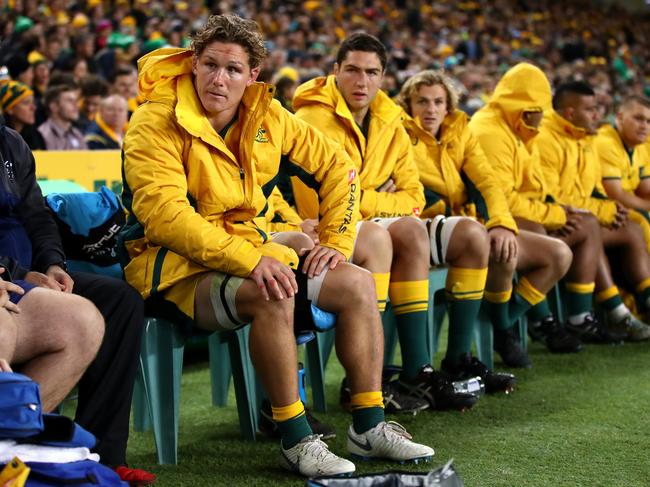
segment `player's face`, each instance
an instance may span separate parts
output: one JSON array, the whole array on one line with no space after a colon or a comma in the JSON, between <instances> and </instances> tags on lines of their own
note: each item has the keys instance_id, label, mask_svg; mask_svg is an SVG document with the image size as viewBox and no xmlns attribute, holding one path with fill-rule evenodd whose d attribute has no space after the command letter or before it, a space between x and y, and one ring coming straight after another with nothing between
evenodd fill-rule
<instances>
[{"instance_id":1,"label":"player's face","mask_svg":"<svg viewBox=\"0 0 650 487\"><path fill-rule=\"evenodd\" d=\"M421 125L433 135L437 135L440 127L448 113L447 98L447 93L445 89L442 85L437 84L431 86L421 85L415 94L411 97L410 104L411 113L413 117L419 120Z\"/></svg>"},{"instance_id":2,"label":"player's face","mask_svg":"<svg viewBox=\"0 0 650 487\"><path fill-rule=\"evenodd\" d=\"M628 147L633 147L645 142L650 134L650 109L639 103L633 103L618 113L617 118L617 126L623 140Z\"/></svg>"},{"instance_id":3,"label":"player's face","mask_svg":"<svg viewBox=\"0 0 650 487\"><path fill-rule=\"evenodd\" d=\"M383 70L379 56L375 52L357 51L349 51L340 65L335 64L334 71L336 78L338 88L345 100L352 113L354 113L368 108L374 99L381 86L383 78Z\"/></svg>"},{"instance_id":4,"label":"player's face","mask_svg":"<svg viewBox=\"0 0 650 487\"><path fill-rule=\"evenodd\" d=\"M576 126L585 129L590 134L595 134L597 129L600 118L600 114L595 96L588 95L584 96L579 96L577 104L573 109L572 119L571 122Z\"/></svg>"},{"instance_id":5,"label":"player's face","mask_svg":"<svg viewBox=\"0 0 650 487\"><path fill-rule=\"evenodd\" d=\"M213 42L204 48L200 55L193 57L193 72L195 76L195 87L199 98L208 116L215 116L222 112L236 110L243 96L246 87L253 83L259 73L259 67L250 69L248 54L243 46L233 43Z\"/></svg>"}]
</instances>

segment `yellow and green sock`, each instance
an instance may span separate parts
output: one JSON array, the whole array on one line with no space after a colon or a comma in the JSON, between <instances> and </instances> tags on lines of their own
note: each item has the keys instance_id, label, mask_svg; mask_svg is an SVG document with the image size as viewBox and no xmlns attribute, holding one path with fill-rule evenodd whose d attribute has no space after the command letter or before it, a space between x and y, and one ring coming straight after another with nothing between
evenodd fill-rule
<instances>
[{"instance_id":1,"label":"yellow and green sock","mask_svg":"<svg viewBox=\"0 0 650 487\"><path fill-rule=\"evenodd\" d=\"M539 323L544 319L552 315L548 302L544 293L537 289L526 277L521 277L517 283L515 290L515 297L511 302L511 309L510 316L513 322L527 312L530 320L534 323Z\"/></svg>"},{"instance_id":2,"label":"yellow and green sock","mask_svg":"<svg viewBox=\"0 0 650 487\"><path fill-rule=\"evenodd\" d=\"M429 279L417 281L391 282L389 286L391 305L395 316L396 324L402 355L402 376L407 379L411 379L415 377L423 366L431 362L431 358L427 347L426 332L427 321L429 280Z\"/></svg>"},{"instance_id":3,"label":"yellow and green sock","mask_svg":"<svg viewBox=\"0 0 650 487\"><path fill-rule=\"evenodd\" d=\"M311 428L306 418L304 404L299 400L289 405L280 407L272 407L272 412L273 418L277 425L280 431L282 444L285 449L290 449L298 443L304 438L312 434Z\"/></svg>"},{"instance_id":4,"label":"yellow and green sock","mask_svg":"<svg viewBox=\"0 0 650 487\"><path fill-rule=\"evenodd\" d=\"M471 351L471 347L474 328L484 293L485 284L487 276L487 268L478 269L451 267L448 270L445 289L449 316L449 331L446 358L456 363L461 355Z\"/></svg>"},{"instance_id":5,"label":"yellow and green sock","mask_svg":"<svg viewBox=\"0 0 650 487\"><path fill-rule=\"evenodd\" d=\"M594 298L596 303L606 312L609 319L615 323L621 320L629 312L623 301L617 286L611 286L611 287L597 293Z\"/></svg>"},{"instance_id":6,"label":"yellow and green sock","mask_svg":"<svg viewBox=\"0 0 650 487\"><path fill-rule=\"evenodd\" d=\"M373 273L372 276L375 282L375 286L377 299L377 304L379 312L382 313L385 311L386 307L389 290L390 278L391 274L390 273Z\"/></svg>"},{"instance_id":7,"label":"yellow and green sock","mask_svg":"<svg viewBox=\"0 0 650 487\"><path fill-rule=\"evenodd\" d=\"M504 291L491 291L485 290L484 295L484 299L482 304L485 312L490 319L494 327L498 329L505 330L511 328L514 322L510 318L509 304L512 297L512 288Z\"/></svg>"},{"instance_id":8,"label":"yellow and green sock","mask_svg":"<svg viewBox=\"0 0 650 487\"><path fill-rule=\"evenodd\" d=\"M642 281L635 286L635 296L638 310L645 312L650 310L650 277Z\"/></svg>"},{"instance_id":9,"label":"yellow and green sock","mask_svg":"<svg viewBox=\"0 0 650 487\"><path fill-rule=\"evenodd\" d=\"M351 395L351 407L352 411L353 427L356 433L361 434L373 428L385 419L384 413L383 396L381 391L356 393Z\"/></svg>"},{"instance_id":10,"label":"yellow and green sock","mask_svg":"<svg viewBox=\"0 0 650 487\"><path fill-rule=\"evenodd\" d=\"M586 283L566 282L565 286L566 296L566 302L569 322L576 325L582 323L585 317L593 308L593 294L595 287L595 282Z\"/></svg>"}]
</instances>

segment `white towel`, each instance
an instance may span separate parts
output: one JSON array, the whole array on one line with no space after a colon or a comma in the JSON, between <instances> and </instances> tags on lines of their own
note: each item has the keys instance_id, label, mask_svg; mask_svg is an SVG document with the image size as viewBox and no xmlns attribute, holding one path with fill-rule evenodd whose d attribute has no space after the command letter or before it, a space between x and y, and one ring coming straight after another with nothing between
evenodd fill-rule
<instances>
[{"instance_id":1,"label":"white towel","mask_svg":"<svg viewBox=\"0 0 650 487\"><path fill-rule=\"evenodd\" d=\"M10 462L14 457L18 457L21 461L26 462L66 463L87 460L99 461L99 454L91 453L88 448L84 447L65 448L32 444L19 444L11 440L2 440L0 443L0 464L5 464Z\"/></svg>"}]
</instances>

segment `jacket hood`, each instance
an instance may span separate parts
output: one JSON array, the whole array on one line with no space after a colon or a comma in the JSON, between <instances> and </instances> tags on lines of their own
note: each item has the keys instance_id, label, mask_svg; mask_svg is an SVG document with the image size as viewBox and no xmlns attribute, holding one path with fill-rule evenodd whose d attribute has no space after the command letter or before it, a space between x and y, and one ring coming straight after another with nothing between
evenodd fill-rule
<instances>
[{"instance_id":1,"label":"jacket hood","mask_svg":"<svg viewBox=\"0 0 650 487\"><path fill-rule=\"evenodd\" d=\"M328 76L315 78L299 86L295 93L293 101L293 107L296 111L300 108L311 105L322 105L333 110L338 115L347 118L352 119L352 115L345 101L336 84L336 78L333 74ZM402 109L393 102L383 91L379 90L370 105L370 110L373 116L379 118L385 123L389 123L400 117L402 113Z\"/></svg>"},{"instance_id":2,"label":"jacket hood","mask_svg":"<svg viewBox=\"0 0 650 487\"><path fill-rule=\"evenodd\" d=\"M545 114L542 126L547 129L575 139L581 139L589 135L585 129L576 126L557 113L554 109Z\"/></svg>"},{"instance_id":3,"label":"jacket hood","mask_svg":"<svg viewBox=\"0 0 650 487\"><path fill-rule=\"evenodd\" d=\"M165 99L174 100L176 96L175 90L177 78L182 75L187 74L192 72L192 59L193 51L189 49L173 48L162 48L151 52L138 60L138 84L139 94L148 101L160 101Z\"/></svg>"},{"instance_id":4,"label":"jacket hood","mask_svg":"<svg viewBox=\"0 0 650 487\"><path fill-rule=\"evenodd\" d=\"M508 70L499 82L489 102L488 107L500 110L507 124L524 142L528 142L538 133L538 129L526 125L522 118L524 112L543 112L551 109L552 94L549 82L545 74L537 67L527 63L521 63Z\"/></svg>"}]
</instances>

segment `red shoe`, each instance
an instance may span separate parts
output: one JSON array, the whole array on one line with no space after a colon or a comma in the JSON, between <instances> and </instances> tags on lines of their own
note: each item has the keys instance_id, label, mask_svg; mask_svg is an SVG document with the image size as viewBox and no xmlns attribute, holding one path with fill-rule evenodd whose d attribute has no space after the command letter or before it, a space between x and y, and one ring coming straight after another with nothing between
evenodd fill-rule
<instances>
[{"instance_id":1,"label":"red shoe","mask_svg":"<svg viewBox=\"0 0 650 487\"><path fill-rule=\"evenodd\" d=\"M155 483L156 479L156 475L140 469L129 468L128 466L119 466L114 469L121 479L123 481L128 482L130 486L134 487L151 485Z\"/></svg>"}]
</instances>

